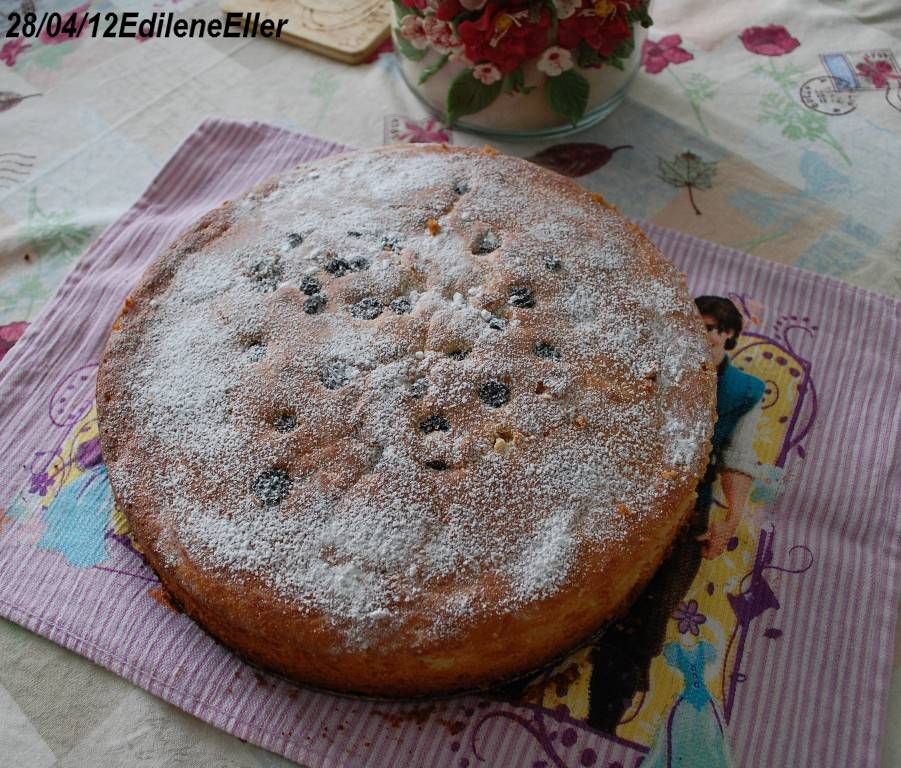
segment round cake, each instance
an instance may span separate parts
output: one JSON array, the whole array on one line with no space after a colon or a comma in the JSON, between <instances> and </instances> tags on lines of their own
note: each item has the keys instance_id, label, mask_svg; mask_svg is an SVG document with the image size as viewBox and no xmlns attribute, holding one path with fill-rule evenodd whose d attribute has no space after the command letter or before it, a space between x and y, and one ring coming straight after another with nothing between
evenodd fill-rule
<instances>
[{"instance_id":1,"label":"round cake","mask_svg":"<svg viewBox=\"0 0 901 768\"><path fill-rule=\"evenodd\" d=\"M210 633L251 662L306 684L373 696L422 696L490 686L551 662L622 612L658 567L693 510L695 486L704 472L714 417L715 381L702 325L681 275L638 229L576 183L519 159L491 152L422 144L346 154L295 168L209 213L165 250L149 268L116 319L100 366L97 389L102 446L115 496L146 558L178 604Z\"/></svg>"}]
</instances>

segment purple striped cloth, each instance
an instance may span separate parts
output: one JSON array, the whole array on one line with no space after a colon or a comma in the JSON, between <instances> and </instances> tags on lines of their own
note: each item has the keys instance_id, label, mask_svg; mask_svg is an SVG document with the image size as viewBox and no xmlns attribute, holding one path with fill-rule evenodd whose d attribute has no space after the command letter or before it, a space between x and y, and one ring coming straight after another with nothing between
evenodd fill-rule
<instances>
[{"instance_id":1,"label":"purple striped cloth","mask_svg":"<svg viewBox=\"0 0 901 768\"><path fill-rule=\"evenodd\" d=\"M3 436L0 503L0 614L87 657L217 727L310 766L634 766L649 753L640 744L602 735L565 711L514 705L498 698L475 696L417 705L360 701L302 689L247 666L164 602L154 575L141 561L114 515L104 466L91 441L94 374L112 319L149 260L197 216L278 171L342 149L336 145L266 125L206 121L187 139L136 204L89 249L50 304L0 366L0 432ZM891 669L901 536L896 448L899 434L899 303L821 276L761 260L652 225L647 231L687 275L693 293L730 295L772 348L794 354L805 405L794 410L776 465L792 479L774 504L776 522L762 529L755 569L734 589L739 659L723 700L732 754L744 766L878 766ZM803 569L777 565L785 551L811 555ZM762 631L759 618L778 609L781 629Z\"/></svg>"}]
</instances>

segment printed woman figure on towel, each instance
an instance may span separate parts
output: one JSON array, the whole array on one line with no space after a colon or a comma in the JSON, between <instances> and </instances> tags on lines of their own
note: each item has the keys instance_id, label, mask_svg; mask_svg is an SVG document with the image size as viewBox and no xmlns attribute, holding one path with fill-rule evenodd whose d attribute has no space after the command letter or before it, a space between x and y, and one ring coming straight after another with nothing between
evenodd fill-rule
<instances>
[{"instance_id":1,"label":"printed woman figure on towel","mask_svg":"<svg viewBox=\"0 0 901 768\"><path fill-rule=\"evenodd\" d=\"M735 534L747 506L754 476L759 469L753 443L761 412L765 385L761 380L738 369L731 362L728 351L735 348L743 327L742 315L730 299L716 296L700 296L695 301L707 329L712 361L717 367L717 419L708 469L697 491L698 496L693 518L686 533L678 540L669 559L655 576L626 617L607 629L595 648L590 685L589 723L600 730L613 733L636 693L649 691L651 660L661 653L668 622L690 588L704 558L715 559L725 552ZM719 477L725 498L726 516L721 521L710 522L714 482Z\"/></svg>"}]
</instances>

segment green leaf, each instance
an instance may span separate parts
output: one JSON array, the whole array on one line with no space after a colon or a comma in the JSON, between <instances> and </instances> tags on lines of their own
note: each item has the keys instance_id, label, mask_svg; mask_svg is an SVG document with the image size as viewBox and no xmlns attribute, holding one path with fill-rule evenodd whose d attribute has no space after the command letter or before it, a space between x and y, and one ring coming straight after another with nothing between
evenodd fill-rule
<instances>
[{"instance_id":1,"label":"green leaf","mask_svg":"<svg viewBox=\"0 0 901 768\"><path fill-rule=\"evenodd\" d=\"M472 70L466 70L459 75L450 86L447 99L447 120L449 125L453 125L457 119L465 115L476 113L490 105L501 93L503 85L503 80L499 80L491 85L485 85L474 77Z\"/></svg>"},{"instance_id":2,"label":"green leaf","mask_svg":"<svg viewBox=\"0 0 901 768\"><path fill-rule=\"evenodd\" d=\"M640 22L642 27L647 28L651 27L653 25L653 21L648 12L648 3L630 10L628 13L628 17L630 21L636 21Z\"/></svg>"},{"instance_id":3,"label":"green leaf","mask_svg":"<svg viewBox=\"0 0 901 768\"><path fill-rule=\"evenodd\" d=\"M446 65L449 59L449 54L445 54L435 62L424 69L418 81L419 85L424 83Z\"/></svg>"},{"instance_id":4,"label":"green leaf","mask_svg":"<svg viewBox=\"0 0 901 768\"><path fill-rule=\"evenodd\" d=\"M523 90L525 84L524 71L520 68L510 73L505 77L502 91L505 94Z\"/></svg>"},{"instance_id":5,"label":"green leaf","mask_svg":"<svg viewBox=\"0 0 901 768\"><path fill-rule=\"evenodd\" d=\"M589 68L601 66L604 61L603 57L595 50L590 47L584 39L579 42L577 53L577 63L580 68Z\"/></svg>"},{"instance_id":6,"label":"green leaf","mask_svg":"<svg viewBox=\"0 0 901 768\"><path fill-rule=\"evenodd\" d=\"M577 66L584 69L600 67L605 64L609 64L618 69L624 70L624 61L631 56L635 48L634 37L622 42L610 56L605 57L590 47L584 39L580 40L576 53Z\"/></svg>"},{"instance_id":7,"label":"green leaf","mask_svg":"<svg viewBox=\"0 0 901 768\"><path fill-rule=\"evenodd\" d=\"M590 88L589 83L585 77L570 69L555 77L548 78L545 86L550 105L553 110L570 121L573 125L577 124L584 114L587 106Z\"/></svg>"},{"instance_id":8,"label":"green leaf","mask_svg":"<svg viewBox=\"0 0 901 768\"><path fill-rule=\"evenodd\" d=\"M420 15L416 10L405 5L397 0L391 0L395 10L396 18L399 21L408 15L414 14L415 15Z\"/></svg>"},{"instance_id":9,"label":"green leaf","mask_svg":"<svg viewBox=\"0 0 901 768\"><path fill-rule=\"evenodd\" d=\"M635 43L634 38L630 38L630 39L623 41L617 48L612 55L614 58L625 59L629 58L632 54L635 48Z\"/></svg>"},{"instance_id":10,"label":"green leaf","mask_svg":"<svg viewBox=\"0 0 901 768\"><path fill-rule=\"evenodd\" d=\"M418 49L404 37L399 29L395 29L395 34L394 38L397 49L408 59L412 61L419 61L427 55L429 49Z\"/></svg>"}]
</instances>

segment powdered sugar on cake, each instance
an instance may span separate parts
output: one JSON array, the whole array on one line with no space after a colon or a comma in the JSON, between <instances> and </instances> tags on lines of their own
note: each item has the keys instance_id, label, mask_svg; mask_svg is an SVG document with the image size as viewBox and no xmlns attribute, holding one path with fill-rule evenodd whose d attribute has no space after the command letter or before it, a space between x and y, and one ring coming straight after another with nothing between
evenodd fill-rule
<instances>
[{"instance_id":1,"label":"powdered sugar on cake","mask_svg":"<svg viewBox=\"0 0 901 768\"><path fill-rule=\"evenodd\" d=\"M364 647L403 618L409 605L428 605L434 618L422 637L447 634L477 612L517 609L559 590L583 563L579 552L616 547L633 520L659 513L662 501L699 471L711 421L708 401L684 396L707 382L705 339L677 273L668 263L638 253L636 233L591 199L541 184L541 169L525 184L518 160L436 151L399 159L391 153L371 153L303 167L231 207L229 229L194 253L178 255L174 275L142 317L124 402L108 406L133 426L135 447L113 474L119 500L129 503L137 487L152 488L159 517L168 521L164 557L175 565L185 554L232 579L264 582L299 611L322 613L341 628L349 646ZM504 605L497 605L497 584L503 585Z\"/></svg>"}]
</instances>

